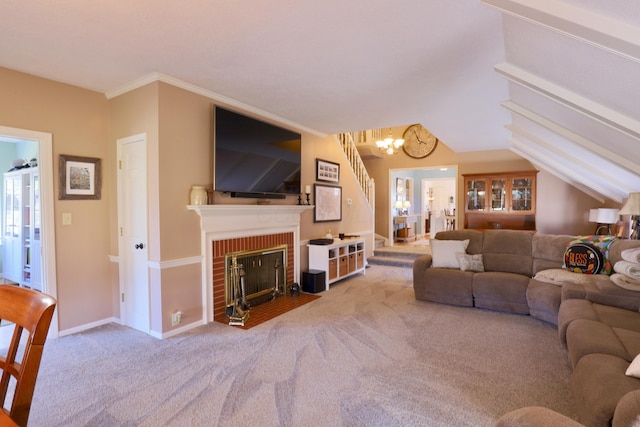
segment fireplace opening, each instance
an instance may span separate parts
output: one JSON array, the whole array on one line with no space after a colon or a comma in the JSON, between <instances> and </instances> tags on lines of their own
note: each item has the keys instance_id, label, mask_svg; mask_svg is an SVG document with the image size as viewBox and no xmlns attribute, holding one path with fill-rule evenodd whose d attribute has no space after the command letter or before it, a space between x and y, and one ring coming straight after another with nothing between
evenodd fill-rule
<instances>
[{"instance_id":1,"label":"fireplace opening","mask_svg":"<svg viewBox=\"0 0 640 427\"><path fill-rule=\"evenodd\" d=\"M230 323L239 323L244 324L251 306L255 306L270 301L279 296L285 295L287 286L286 282L287 270L287 245L281 245L268 248L227 253L225 257L225 293L226 313L230 319Z\"/></svg>"}]
</instances>

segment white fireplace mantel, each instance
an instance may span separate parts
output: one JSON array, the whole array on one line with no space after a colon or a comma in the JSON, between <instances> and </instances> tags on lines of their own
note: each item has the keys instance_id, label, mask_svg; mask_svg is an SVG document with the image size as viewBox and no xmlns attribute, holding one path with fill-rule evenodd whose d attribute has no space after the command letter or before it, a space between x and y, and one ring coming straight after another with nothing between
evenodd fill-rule
<instances>
[{"instance_id":1,"label":"white fireplace mantel","mask_svg":"<svg viewBox=\"0 0 640 427\"><path fill-rule=\"evenodd\" d=\"M229 239L287 232L293 232L294 262L294 277L299 281L300 273L300 216L304 211L312 209L313 205L188 205L188 209L197 212L201 219L201 238L203 301L203 318L208 322L213 321L213 299L212 242L216 240Z\"/></svg>"},{"instance_id":2,"label":"white fireplace mantel","mask_svg":"<svg viewBox=\"0 0 640 427\"><path fill-rule=\"evenodd\" d=\"M206 233L215 233L217 238L242 237L255 235L255 230L260 230L260 234L267 234L283 227L299 226L301 213L314 207L309 205L190 205L186 208L197 212L201 218L201 230ZM276 229L268 232L262 232L269 228ZM239 233L247 232L247 234L237 234Z\"/></svg>"}]
</instances>

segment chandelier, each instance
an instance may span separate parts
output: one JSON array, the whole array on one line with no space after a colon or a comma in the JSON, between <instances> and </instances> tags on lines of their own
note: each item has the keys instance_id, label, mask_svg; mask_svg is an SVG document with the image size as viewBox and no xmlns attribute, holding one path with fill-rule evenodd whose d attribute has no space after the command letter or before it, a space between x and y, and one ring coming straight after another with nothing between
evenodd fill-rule
<instances>
[{"instance_id":1,"label":"chandelier","mask_svg":"<svg viewBox=\"0 0 640 427\"><path fill-rule=\"evenodd\" d=\"M404 143L404 139L400 138L394 140L392 136L391 129L389 129L389 133L387 138L376 141L376 144L380 151L381 152L390 155L396 154Z\"/></svg>"}]
</instances>

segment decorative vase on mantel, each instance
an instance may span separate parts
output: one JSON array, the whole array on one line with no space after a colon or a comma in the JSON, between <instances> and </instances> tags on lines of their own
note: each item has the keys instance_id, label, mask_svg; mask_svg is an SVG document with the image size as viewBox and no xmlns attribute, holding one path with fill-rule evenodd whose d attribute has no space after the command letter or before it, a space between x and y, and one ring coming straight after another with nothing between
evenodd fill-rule
<instances>
[{"instance_id":1,"label":"decorative vase on mantel","mask_svg":"<svg viewBox=\"0 0 640 427\"><path fill-rule=\"evenodd\" d=\"M191 189L190 194L190 205L204 205L208 204L208 194L205 186L194 185Z\"/></svg>"}]
</instances>

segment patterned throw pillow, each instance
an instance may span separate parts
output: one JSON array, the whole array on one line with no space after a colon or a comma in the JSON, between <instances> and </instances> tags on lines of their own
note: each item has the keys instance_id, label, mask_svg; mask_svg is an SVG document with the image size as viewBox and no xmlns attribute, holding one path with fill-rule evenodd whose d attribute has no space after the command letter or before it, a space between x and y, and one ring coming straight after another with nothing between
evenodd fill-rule
<instances>
[{"instance_id":1,"label":"patterned throw pillow","mask_svg":"<svg viewBox=\"0 0 640 427\"><path fill-rule=\"evenodd\" d=\"M610 275L613 270L609 257L609 249L612 243L616 240L616 236L598 235L591 236L581 236L571 241L565 253L563 268L571 271L589 274L603 274Z\"/></svg>"},{"instance_id":2,"label":"patterned throw pillow","mask_svg":"<svg viewBox=\"0 0 640 427\"><path fill-rule=\"evenodd\" d=\"M568 270L575 273L591 274L597 274L601 272L604 263L603 260L603 256L599 249L593 245L584 243L574 243L567 248L564 255L564 267Z\"/></svg>"},{"instance_id":3,"label":"patterned throw pillow","mask_svg":"<svg viewBox=\"0 0 640 427\"><path fill-rule=\"evenodd\" d=\"M460 270L465 271L484 272L483 258L483 254L474 254L472 255L461 252L457 252L456 255L460 266Z\"/></svg>"}]
</instances>

